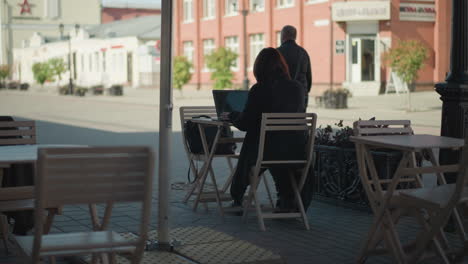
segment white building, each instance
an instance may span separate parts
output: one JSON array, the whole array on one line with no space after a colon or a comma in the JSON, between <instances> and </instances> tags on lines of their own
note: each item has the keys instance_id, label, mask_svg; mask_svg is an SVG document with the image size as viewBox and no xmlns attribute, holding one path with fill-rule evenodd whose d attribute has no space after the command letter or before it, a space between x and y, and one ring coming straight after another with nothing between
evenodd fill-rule
<instances>
[{"instance_id":1,"label":"white building","mask_svg":"<svg viewBox=\"0 0 468 264\"><path fill-rule=\"evenodd\" d=\"M131 87L153 86L159 86L159 61L160 15L135 18L131 20L119 21L93 27L86 29L70 30L69 34L65 34L66 39L46 42L46 38L37 33L32 36L29 42L29 47L14 49L14 79L22 82L35 83L32 71L32 65L37 62L45 62L52 58L63 58L71 70L66 72L62 78L60 85L68 84L70 75L76 85L88 87L101 84L107 87L114 84L120 84ZM71 64L67 63L71 56ZM57 81L52 84L57 85Z\"/></svg>"}]
</instances>

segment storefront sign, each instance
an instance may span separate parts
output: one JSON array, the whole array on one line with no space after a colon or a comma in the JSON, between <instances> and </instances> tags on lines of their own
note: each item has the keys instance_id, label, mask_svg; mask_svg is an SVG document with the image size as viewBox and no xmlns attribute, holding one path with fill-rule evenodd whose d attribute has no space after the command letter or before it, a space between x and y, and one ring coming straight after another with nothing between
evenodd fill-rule
<instances>
[{"instance_id":1,"label":"storefront sign","mask_svg":"<svg viewBox=\"0 0 468 264\"><path fill-rule=\"evenodd\" d=\"M344 54L345 52L345 40L336 40L335 43L335 53L338 54Z\"/></svg>"},{"instance_id":2,"label":"storefront sign","mask_svg":"<svg viewBox=\"0 0 468 264\"><path fill-rule=\"evenodd\" d=\"M332 10L332 15L333 21L355 21L378 20L390 20L390 11L391 7L389 1L354 1L352 2L339 2L333 3Z\"/></svg>"},{"instance_id":3,"label":"storefront sign","mask_svg":"<svg viewBox=\"0 0 468 264\"><path fill-rule=\"evenodd\" d=\"M405 3L401 3L400 6L400 20L403 21L421 21L434 22L436 17L436 13L435 6L434 4L423 4Z\"/></svg>"}]
</instances>

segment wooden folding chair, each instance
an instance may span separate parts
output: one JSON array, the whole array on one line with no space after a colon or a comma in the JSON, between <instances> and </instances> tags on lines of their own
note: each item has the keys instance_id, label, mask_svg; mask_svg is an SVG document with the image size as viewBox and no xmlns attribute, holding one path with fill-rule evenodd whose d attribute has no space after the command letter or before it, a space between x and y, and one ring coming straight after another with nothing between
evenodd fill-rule
<instances>
[{"instance_id":1,"label":"wooden folding chair","mask_svg":"<svg viewBox=\"0 0 468 264\"><path fill-rule=\"evenodd\" d=\"M196 165L197 162L206 162L208 158L208 153L198 154L191 152L187 142L184 127L186 122L194 117L205 116L211 118L216 118L217 116L216 110L214 106L189 106L189 107L180 107L180 117L181 123L182 139L189 163L190 169L195 177L195 182L190 189L184 198L183 202L187 203L191 196L199 193L197 192L210 193L203 190L205 184L202 184L200 175L201 171ZM238 158L239 154L216 154L214 158L225 158L230 170L230 174L223 186L219 191L222 194L226 193L231 183L235 170L232 160ZM214 185L215 191L218 189L214 172L210 166L209 171L212 183ZM213 195L213 201L216 201ZM198 204L199 200L194 202Z\"/></svg>"},{"instance_id":2,"label":"wooden folding chair","mask_svg":"<svg viewBox=\"0 0 468 264\"><path fill-rule=\"evenodd\" d=\"M116 253L132 253L132 264L140 263L146 241L150 218L152 181L154 166L154 157L152 151L147 147L82 147L78 148L42 148L38 152L37 175L36 179L35 228L34 236L16 237L16 241L26 255L31 257L31 263L40 263L41 258L60 256L73 256L87 254L93 254L93 263L97 263L97 255L101 256L103 260L107 260L111 263L116 263L115 259ZM104 230L74 233L44 234L42 212L44 208L68 205L87 204L98 204L129 203L142 203L142 208L139 239L135 240L126 240L113 231ZM111 217L107 213L105 217Z\"/></svg>"},{"instance_id":3,"label":"wooden folding chair","mask_svg":"<svg viewBox=\"0 0 468 264\"><path fill-rule=\"evenodd\" d=\"M0 232L2 235L6 250L8 251L8 243L7 243L9 232L7 217L2 212L29 210L34 209L33 190L33 186L17 187L1 187L3 176L3 168L10 168L9 164L0 164ZM36 127L34 121L14 121L13 117L5 116L0 116L0 146L11 145L19 145L36 144ZM57 210L51 209L49 211L49 217L53 218ZM47 225L46 230L50 230L50 225ZM47 222L51 222L51 218Z\"/></svg>"},{"instance_id":4,"label":"wooden folding chair","mask_svg":"<svg viewBox=\"0 0 468 264\"><path fill-rule=\"evenodd\" d=\"M377 219L374 223L363 246L360 254L358 258L359 263L364 262L367 256L372 253L377 254L392 251L393 255L397 257L397 261L402 262L406 261L404 254L404 249L413 247L414 245L410 244L402 248L399 241L396 226L402 216L408 215L416 218L421 225L426 226L423 222L418 208L408 203L402 202L402 195L425 189L421 177L422 173L436 173L438 184L446 184L443 174L431 148L423 151L431 157L430 161L434 167L430 168L416 168L416 159L414 151L410 153L405 152L399 164L399 168L413 168L410 173L406 173L400 170L395 173L401 175L399 182L394 182L393 179L381 179L377 173L371 152L366 148L360 144L356 143L356 150L358 158L358 164L360 172L361 181L369 199L369 203ZM414 134L409 120L375 120L365 121L363 120L354 122L354 136L389 136L410 135ZM435 237L432 241L439 255L444 258L445 254L443 249L447 249L448 245L447 240L441 228ZM379 244L383 242L387 245L385 249L378 249ZM391 189L393 193L390 198L387 195L387 190ZM383 226L379 223L381 219L384 223ZM459 215L454 209L454 215ZM388 207L384 211L382 207Z\"/></svg>"},{"instance_id":5,"label":"wooden folding chair","mask_svg":"<svg viewBox=\"0 0 468 264\"><path fill-rule=\"evenodd\" d=\"M263 113L262 118L260 137L260 141L257 160L255 166L251 169L249 194L247 200L244 204L243 219L245 221L253 201L260 228L263 232L266 230L264 222L264 218L301 218L306 229L309 230L309 224L302 201L300 193L308 175L309 170L313 169L313 153L317 116L315 113ZM258 197L257 190L260 182L265 179L262 171L271 167L280 165L288 166L294 166L294 169L301 170L301 175L298 182L294 174L287 175L290 179L299 212L279 213L263 213ZM308 135L308 141L306 147L306 160L265 160L264 157L265 140L269 132L280 132L282 131L286 132L297 131L302 131ZM273 206L270 193L269 192L271 206Z\"/></svg>"}]
</instances>

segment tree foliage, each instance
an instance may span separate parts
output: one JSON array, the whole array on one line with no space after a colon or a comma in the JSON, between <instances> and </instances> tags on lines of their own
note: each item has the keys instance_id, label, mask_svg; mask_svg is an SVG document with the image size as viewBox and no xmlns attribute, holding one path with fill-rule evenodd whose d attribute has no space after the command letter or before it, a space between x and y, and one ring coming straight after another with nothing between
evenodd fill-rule
<instances>
[{"instance_id":1,"label":"tree foliage","mask_svg":"<svg viewBox=\"0 0 468 264\"><path fill-rule=\"evenodd\" d=\"M49 63L45 62L46 63L34 63L32 67L33 75L34 73L34 78L37 82L43 86L46 81L51 81L54 75L54 72L51 67Z\"/></svg>"},{"instance_id":2,"label":"tree foliage","mask_svg":"<svg viewBox=\"0 0 468 264\"><path fill-rule=\"evenodd\" d=\"M219 89L232 88L232 82L234 75L231 69L237 59L238 55L234 52L224 47L221 47L209 55L205 57L207 65L207 67L213 71L211 75L211 80L215 80L214 88Z\"/></svg>"},{"instance_id":3,"label":"tree foliage","mask_svg":"<svg viewBox=\"0 0 468 264\"><path fill-rule=\"evenodd\" d=\"M59 81L63 80L62 79L62 74L64 74L67 70L64 60L61 58L51 58L53 59L49 59L47 63L49 64L54 76L57 76Z\"/></svg>"},{"instance_id":4,"label":"tree foliage","mask_svg":"<svg viewBox=\"0 0 468 264\"><path fill-rule=\"evenodd\" d=\"M10 67L7 65L0 65L0 81L3 82L4 82L5 79L9 76L10 72Z\"/></svg>"},{"instance_id":5,"label":"tree foliage","mask_svg":"<svg viewBox=\"0 0 468 264\"><path fill-rule=\"evenodd\" d=\"M417 80L419 71L424 65L425 60L428 58L428 51L426 47L420 42L416 40L408 40L404 41L399 41L396 47L390 49L387 55L388 62L393 71L406 83L410 85Z\"/></svg>"},{"instance_id":6,"label":"tree foliage","mask_svg":"<svg viewBox=\"0 0 468 264\"><path fill-rule=\"evenodd\" d=\"M176 56L174 59L173 80L173 84L175 88L181 90L183 86L189 82L192 76L191 70L193 66L191 62L184 56Z\"/></svg>"}]
</instances>

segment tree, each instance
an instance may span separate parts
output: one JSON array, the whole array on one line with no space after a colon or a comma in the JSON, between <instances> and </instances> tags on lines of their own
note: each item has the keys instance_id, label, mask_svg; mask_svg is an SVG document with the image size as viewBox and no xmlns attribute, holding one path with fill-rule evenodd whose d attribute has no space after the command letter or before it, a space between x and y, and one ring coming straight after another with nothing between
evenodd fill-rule
<instances>
[{"instance_id":1,"label":"tree","mask_svg":"<svg viewBox=\"0 0 468 264\"><path fill-rule=\"evenodd\" d=\"M45 82L49 80L49 81L53 79L54 73L49 63L45 62L46 63L34 63L32 67L32 70L34 75L34 79L43 86Z\"/></svg>"},{"instance_id":2,"label":"tree","mask_svg":"<svg viewBox=\"0 0 468 264\"><path fill-rule=\"evenodd\" d=\"M428 51L426 47L420 42L416 40L408 40L404 41L399 41L396 47L390 49L387 55L387 59L389 64L392 69L404 83L406 83L408 87L412 87L412 86L417 79L419 71L424 65L425 60L428 58ZM410 89L408 89L408 111L411 111L411 100Z\"/></svg>"},{"instance_id":3,"label":"tree","mask_svg":"<svg viewBox=\"0 0 468 264\"><path fill-rule=\"evenodd\" d=\"M224 47L219 47L216 51L205 57L207 65L207 67L214 71L211 75L211 80L215 80L214 88L219 89L232 88L232 82L234 75L231 70L231 68L234 64L237 59L238 55L234 52Z\"/></svg>"},{"instance_id":4,"label":"tree","mask_svg":"<svg viewBox=\"0 0 468 264\"><path fill-rule=\"evenodd\" d=\"M191 62L184 56L177 56L174 58L173 83L174 87L179 90L182 91L182 87L189 82L192 76L191 70L193 66Z\"/></svg>"},{"instance_id":5,"label":"tree","mask_svg":"<svg viewBox=\"0 0 468 264\"><path fill-rule=\"evenodd\" d=\"M10 72L10 67L7 65L0 65L0 82L4 83L5 79L9 76Z\"/></svg>"},{"instance_id":6,"label":"tree","mask_svg":"<svg viewBox=\"0 0 468 264\"><path fill-rule=\"evenodd\" d=\"M57 76L58 78L58 87L60 84L61 79L62 81L62 74L66 72L67 70L64 60L61 58L53 58L48 60L48 64L49 64L51 69L53 73L53 76Z\"/></svg>"}]
</instances>

